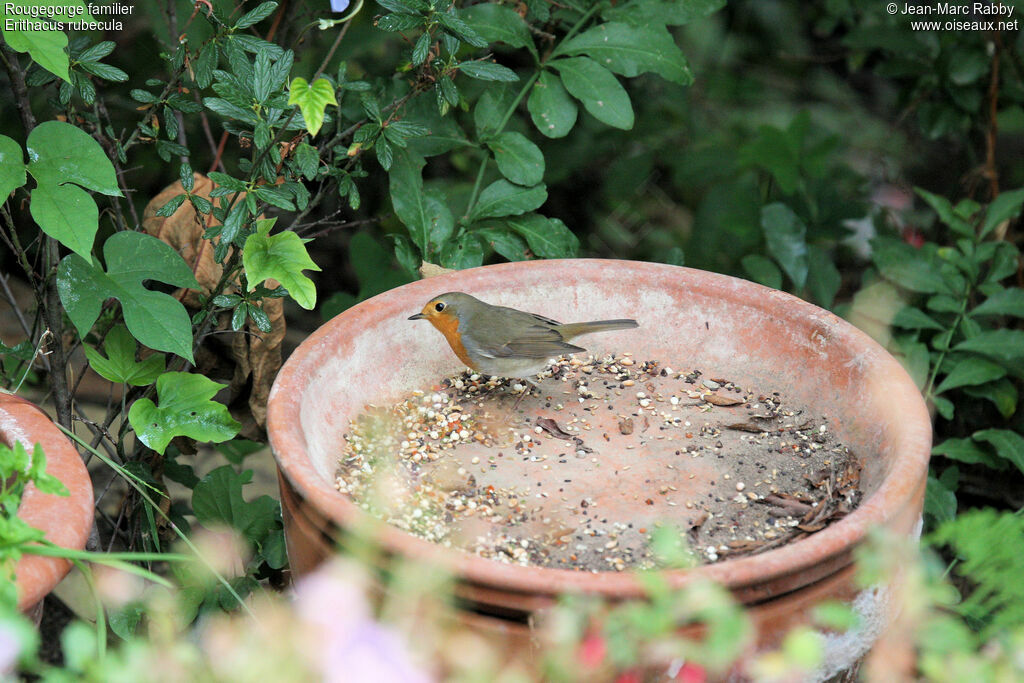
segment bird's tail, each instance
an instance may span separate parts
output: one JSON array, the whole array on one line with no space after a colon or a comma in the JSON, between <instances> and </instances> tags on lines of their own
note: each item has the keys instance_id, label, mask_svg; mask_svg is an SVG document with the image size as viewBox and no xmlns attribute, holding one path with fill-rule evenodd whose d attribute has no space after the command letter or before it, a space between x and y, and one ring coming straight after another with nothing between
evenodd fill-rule
<instances>
[{"instance_id":1,"label":"bird's tail","mask_svg":"<svg viewBox=\"0 0 1024 683\"><path fill-rule=\"evenodd\" d=\"M557 328L563 339L568 340L581 335L597 332L637 328L638 324L635 320L629 319L617 319L613 320L609 320L564 324Z\"/></svg>"}]
</instances>

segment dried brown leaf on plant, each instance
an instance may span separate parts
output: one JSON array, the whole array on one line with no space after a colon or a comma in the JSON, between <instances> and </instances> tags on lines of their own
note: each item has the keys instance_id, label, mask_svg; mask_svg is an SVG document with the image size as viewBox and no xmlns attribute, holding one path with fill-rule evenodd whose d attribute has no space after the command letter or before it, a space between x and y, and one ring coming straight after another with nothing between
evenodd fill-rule
<instances>
[{"instance_id":1,"label":"dried brown leaf on plant","mask_svg":"<svg viewBox=\"0 0 1024 683\"><path fill-rule=\"evenodd\" d=\"M213 252L214 245L211 241L202 239L203 233L210 227L221 224L211 215L198 214L190 202L186 201L169 217L155 215L157 211L175 197L185 192L180 181L175 181L150 200L143 212L142 227L147 233L160 239L176 249L191 267L204 294L208 295L219 282L223 272L222 266L215 262ZM216 185L210 178L195 172L192 194L207 199L218 207L225 198L210 198L210 194ZM175 295L189 307L196 310L199 306L198 291L180 289Z\"/></svg>"},{"instance_id":2,"label":"dried brown leaf on plant","mask_svg":"<svg viewBox=\"0 0 1024 683\"><path fill-rule=\"evenodd\" d=\"M270 333L260 332L250 319L238 333L224 335L230 330L230 315L222 313L218 317L213 334L207 336L197 355L197 370L211 377L229 379L230 407L233 414L243 425L242 436L259 437L266 418L266 401L274 379L282 363L281 346L286 330L282 298L263 299L262 307L271 324ZM156 216L157 210L185 190L179 180L165 188L148 203L144 211L142 225L146 232L162 240L177 250L191 267L204 295L210 295L222 277L223 267L214 260L213 242L202 237L207 228L220 224L213 216L198 214L190 202L186 201L169 217ZM192 194L209 199L216 207L231 196L210 199L210 194L217 186L210 178L195 172ZM193 312L199 309L199 290L180 289L175 295ZM240 283L236 280L229 284L229 289L238 290ZM272 289L278 286L277 281L267 280L266 286Z\"/></svg>"}]
</instances>

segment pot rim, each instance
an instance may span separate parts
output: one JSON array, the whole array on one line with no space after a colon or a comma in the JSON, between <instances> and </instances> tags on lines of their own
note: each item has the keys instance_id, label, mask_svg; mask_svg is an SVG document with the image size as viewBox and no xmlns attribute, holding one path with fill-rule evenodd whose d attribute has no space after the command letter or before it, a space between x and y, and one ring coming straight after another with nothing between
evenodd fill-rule
<instances>
[{"instance_id":1,"label":"pot rim","mask_svg":"<svg viewBox=\"0 0 1024 683\"><path fill-rule=\"evenodd\" d=\"M0 439L6 443L20 442L30 453L36 443L41 444L46 458L46 472L60 480L71 494L65 497L42 493L31 484L26 487L18 512L18 517L32 526L43 531L47 540L59 546L79 550L84 548L93 524L94 514L93 489L88 471L75 447L39 406L17 395L0 392ZM70 570L71 562L65 559L25 553L20 559L15 570L19 610L26 612L51 592Z\"/></svg>"},{"instance_id":2,"label":"pot rim","mask_svg":"<svg viewBox=\"0 0 1024 683\"><path fill-rule=\"evenodd\" d=\"M925 477L931 450L931 420L922 396L907 373L891 355L865 333L827 311L794 296L738 278L680 266L612 259L551 259L482 266L413 282L359 303L315 330L291 355L278 374L268 400L267 429L271 448L280 469L298 493L339 527L369 530L386 550L415 560L432 562L471 582L530 593L552 595L568 592L587 592L618 598L643 596L644 590L634 572L582 572L566 569L509 565L428 542L369 515L323 480L308 458L300 420L301 370L323 341L348 323L345 318L368 311L377 299L399 290L421 290L423 301L438 292L459 289L459 282L485 270L514 277L524 269L607 268L658 275L681 273L705 281L712 291L728 287L734 298L755 307L767 299L791 312L794 319L829 316L831 336L871 354L887 375L886 391L903 412L892 451L898 454L878 488L848 516L807 537L759 555L743 557L688 569L671 569L663 573L671 585L678 586L697 580L710 579L734 590L765 582L768 578L792 575L855 548L871 529L899 516L913 499Z\"/></svg>"}]
</instances>

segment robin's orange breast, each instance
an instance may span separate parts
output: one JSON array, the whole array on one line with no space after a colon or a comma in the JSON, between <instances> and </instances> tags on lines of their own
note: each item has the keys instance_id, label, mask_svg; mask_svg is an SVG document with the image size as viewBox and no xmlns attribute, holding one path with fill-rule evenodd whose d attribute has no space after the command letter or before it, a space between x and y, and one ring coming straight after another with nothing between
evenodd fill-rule
<instances>
[{"instance_id":1,"label":"robin's orange breast","mask_svg":"<svg viewBox=\"0 0 1024 683\"><path fill-rule=\"evenodd\" d=\"M446 339L454 352L461 361L470 368L477 369L476 363L471 358L462 342L459 330L459 321L457 317L446 315L438 315L430 318L430 321L436 329L440 331Z\"/></svg>"}]
</instances>

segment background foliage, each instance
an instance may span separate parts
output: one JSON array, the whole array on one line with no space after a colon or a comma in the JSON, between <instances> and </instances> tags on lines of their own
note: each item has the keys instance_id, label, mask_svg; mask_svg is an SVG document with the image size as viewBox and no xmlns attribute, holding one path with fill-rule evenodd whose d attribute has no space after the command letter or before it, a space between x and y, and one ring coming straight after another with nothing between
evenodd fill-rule
<instances>
[{"instance_id":1,"label":"background foliage","mask_svg":"<svg viewBox=\"0 0 1024 683\"><path fill-rule=\"evenodd\" d=\"M1018 220L1024 200L1024 66L1020 31L912 31L907 18L866 0L803 3L755 0L498 1L381 0L330 11L309 1L141 2L121 33L4 32L0 49L10 97L0 101L0 226L3 294L17 318L0 342L3 387L45 400L111 484L99 494L96 549L160 553L206 529L229 525L249 551L244 565L201 577L180 563L147 565L180 584L178 609L187 615L237 609L247 595L283 583L287 562L277 501L242 494L252 475L244 460L261 448L266 396L283 353L315 325L366 298L416 278L423 262L460 269L505 260L583 256L653 260L732 274L792 292L854 321L901 358L935 413L936 446L926 501L926 524L954 579L955 594L936 587L935 603L958 611L962 621L922 618L965 647L923 653L920 668L929 675L988 640L992 660L964 665L1002 667L997 646L1022 624L1010 578L1021 571L1020 550L1024 437L1019 398L1024 369L1024 296ZM661 595L645 612L572 605L565 643L616 642L608 660L619 670L643 661L645 648L620 635L643 623L654 641L680 616L702 611L688 596ZM67 637L70 666L81 674L101 641L78 630ZM141 601L112 611L110 628L129 642L142 618ZM797 633L783 658L762 666L814 668ZM216 443L215 466L198 472L193 454ZM741 623L723 606L721 626L739 642ZM87 410L95 377L103 381L99 414ZM724 648L702 663L713 670L736 653Z\"/></svg>"}]
</instances>

